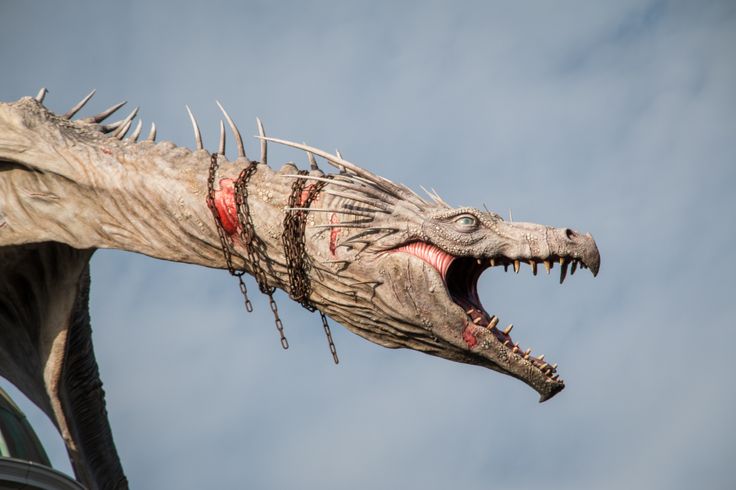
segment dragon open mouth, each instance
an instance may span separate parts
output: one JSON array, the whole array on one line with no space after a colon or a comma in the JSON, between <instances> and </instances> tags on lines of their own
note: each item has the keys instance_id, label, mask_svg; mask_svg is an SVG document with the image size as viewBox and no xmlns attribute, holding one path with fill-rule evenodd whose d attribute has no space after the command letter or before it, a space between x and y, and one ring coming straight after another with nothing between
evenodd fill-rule
<instances>
[{"instance_id":1,"label":"dragon open mouth","mask_svg":"<svg viewBox=\"0 0 736 490\"><path fill-rule=\"evenodd\" d=\"M514 258L502 256L488 257L456 257L431 244L424 242L413 242L394 249L395 252L406 252L419 258L433 267L441 275L451 300L462 308L467 316L467 321L465 337L470 349L475 346L475 334L466 335L468 331L477 332L481 329L491 334L507 351L507 357L511 362L527 363L543 374L550 381L560 385L558 391L565 385L557 373L557 364L550 364L545 361L544 355L533 356L530 348L525 349L511 338L510 333L513 326L510 324L503 329L499 328L499 317L486 312L482 305L477 292L478 279L485 270L491 267L504 267L505 271L511 266L515 272L519 272L521 261L529 264L533 274L537 275L537 265L543 265L549 274L555 263L560 264L560 283L564 282L568 272L568 266L572 266L569 273L573 274L577 268L587 268L585 263L579 258L553 255L539 258Z\"/></svg>"}]
</instances>

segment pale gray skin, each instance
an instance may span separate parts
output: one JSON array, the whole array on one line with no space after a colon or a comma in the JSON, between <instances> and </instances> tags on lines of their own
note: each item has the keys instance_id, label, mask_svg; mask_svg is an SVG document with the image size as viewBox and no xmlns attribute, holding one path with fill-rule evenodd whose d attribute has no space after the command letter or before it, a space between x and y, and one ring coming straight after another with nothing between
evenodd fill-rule
<instances>
[{"instance_id":1,"label":"pale gray skin","mask_svg":"<svg viewBox=\"0 0 736 490\"><path fill-rule=\"evenodd\" d=\"M96 248L118 248L163 259L220 268L226 267L213 217L206 204L210 154L203 149L194 117L196 151L165 142L139 141L140 124L131 137L123 140L136 113L113 126L100 125L106 114L74 121L70 119L88 99L60 117L43 107L44 89L38 96L0 105L0 372L53 419L67 446L77 478L90 488L124 488L128 487L115 451L91 344L87 309L90 257ZM470 208L452 209L434 194L430 200L335 156L307 146L261 137L261 162L249 183L249 202L254 228L263 246L261 258L269 285L290 291L281 235L288 200L294 179L304 178L310 186L324 177L313 158L316 153L341 171L321 191L308 212L305 245L311 261L312 303L321 311L356 334L387 348L405 347L461 362L481 365L524 381L546 400L565 387L554 366L521 350L497 325L498 319L482 310L474 290L478 274L489 265L519 267L519 263L560 265L565 275L570 264L599 272L600 256L592 237L564 228L504 221L497 214ZM275 172L266 163L266 140L307 150L313 167L308 177L299 177L292 163ZM224 114L236 136L239 158L231 163L224 158L224 131L221 138L217 189L228 184L249 161L230 118ZM253 271L239 238L232 237L236 266ZM449 269L431 266L433 258L441 258Z\"/></svg>"}]
</instances>

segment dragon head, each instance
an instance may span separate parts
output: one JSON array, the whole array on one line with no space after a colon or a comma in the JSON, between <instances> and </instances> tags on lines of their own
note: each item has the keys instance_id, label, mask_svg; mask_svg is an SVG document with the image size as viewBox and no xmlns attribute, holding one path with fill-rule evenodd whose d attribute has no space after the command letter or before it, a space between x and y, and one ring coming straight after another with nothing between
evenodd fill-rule
<instances>
[{"instance_id":1,"label":"dragon head","mask_svg":"<svg viewBox=\"0 0 736 490\"><path fill-rule=\"evenodd\" d=\"M556 367L517 344L510 335L511 325L502 329L497 316L485 310L478 296L477 283L483 271L491 267L511 267L518 272L521 262L528 263L535 275L540 265L548 271L559 264L561 282L578 268L587 268L596 276L601 262L593 236L568 229L529 223L504 221L497 213L466 207L453 209L432 191L430 200L425 200L405 186L393 183L341 158L306 145L270 138L263 138L317 154L341 170L323 189L320 198L311 207L307 241L319 278L315 301L322 310L354 332L380 345L395 348L409 348L459 362L481 365L524 381L540 394L540 402L549 399L565 387ZM325 180L318 171L307 175L293 175L289 177L316 181Z\"/></svg>"}]
</instances>

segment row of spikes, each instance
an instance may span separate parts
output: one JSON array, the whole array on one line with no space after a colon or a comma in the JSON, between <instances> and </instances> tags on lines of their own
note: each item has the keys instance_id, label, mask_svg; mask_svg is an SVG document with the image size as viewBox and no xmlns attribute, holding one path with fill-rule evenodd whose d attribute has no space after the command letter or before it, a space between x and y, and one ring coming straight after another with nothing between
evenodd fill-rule
<instances>
[{"instance_id":1,"label":"row of spikes","mask_svg":"<svg viewBox=\"0 0 736 490\"><path fill-rule=\"evenodd\" d=\"M260 140L261 159L260 163L267 164L267 141L302 150L307 153L311 169L318 170L315 155L322 157L331 165L340 170L342 176L349 177L355 183L367 184L375 190L391 198L390 200L399 199L411 203L420 211L426 202L406 186L396 184L344 159L339 151L333 154L311 146L277 138L266 137L262 122L257 117L258 136L255 137ZM100 125L100 130L104 133L113 132L112 136L122 140L130 129L133 120L139 111L137 107L125 118L110 125ZM239 158L243 158L247 163L251 163L246 154L241 134L233 120L221 104L216 101L235 138ZM123 101L96 115L81 120L82 122L98 124L125 105ZM61 117L68 120L83 108L97 91L93 90ZM200 129L190 108L185 106L191 121L194 132L196 149L204 149ZM225 155L225 132L224 123L220 119L220 136L217 154ZM142 121L139 121L129 139L135 142L139 137L142 127ZM41 104L49 90L42 88L34 98ZM146 140L154 142L156 135L156 127L154 122ZM447 206L436 194L427 192L435 201Z\"/></svg>"}]
</instances>

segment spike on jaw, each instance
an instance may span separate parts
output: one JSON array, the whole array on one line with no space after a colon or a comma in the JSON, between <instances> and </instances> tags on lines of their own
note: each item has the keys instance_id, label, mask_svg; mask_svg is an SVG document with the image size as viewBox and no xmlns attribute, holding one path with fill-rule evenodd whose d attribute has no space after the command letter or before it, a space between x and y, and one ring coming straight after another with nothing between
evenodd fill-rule
<instances>
[{"instance_id":1,"label":"spike on jaw","mask_svg":"<svg viewBox=\"0 0 736 490\"><path fill-rule=\"evenodd\" d=\"M97 90L93 90L74 106L61 117L68 120L72 118L77 112L82 109L90 99L95 95L96 91Z\"/></svg>"}]
</instances>

